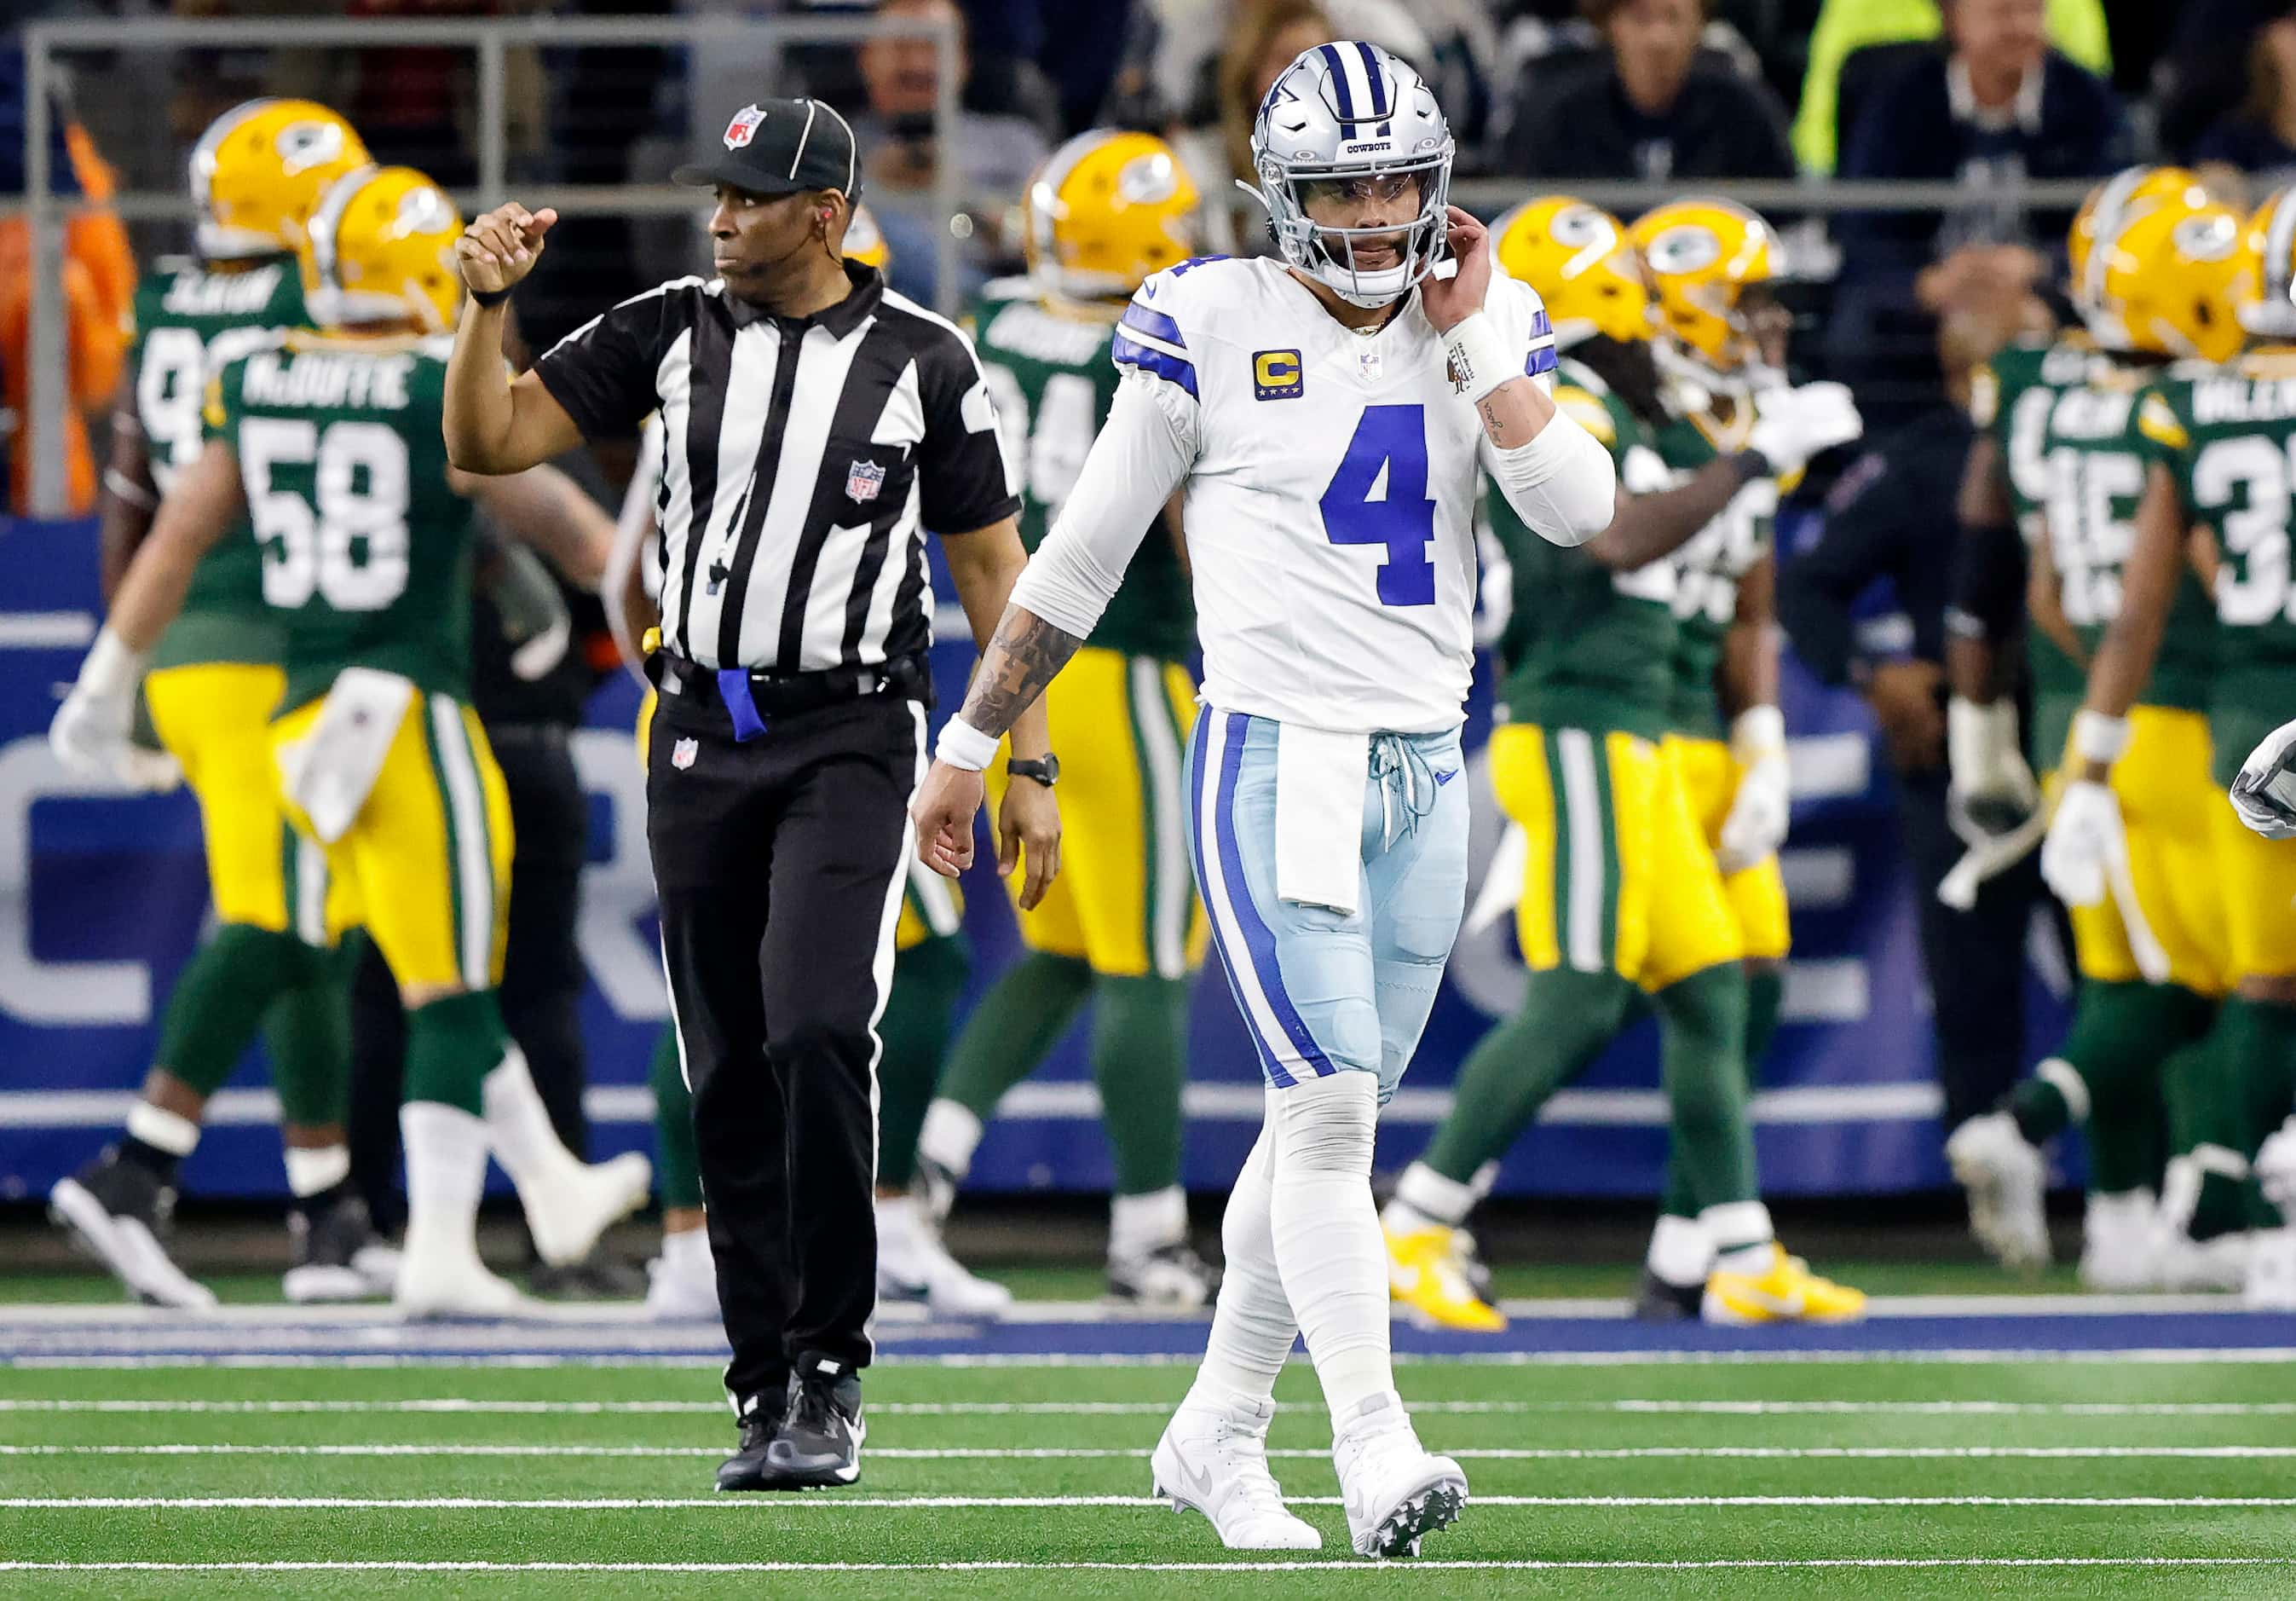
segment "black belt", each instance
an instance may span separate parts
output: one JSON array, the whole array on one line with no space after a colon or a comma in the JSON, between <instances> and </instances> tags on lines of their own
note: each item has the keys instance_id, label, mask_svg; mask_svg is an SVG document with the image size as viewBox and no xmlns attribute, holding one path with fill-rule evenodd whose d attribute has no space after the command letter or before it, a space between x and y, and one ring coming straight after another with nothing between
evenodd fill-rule
<instances>
[{"instance_id":1,"label":"black belt","mask_svg":"<svg viewBox=\"0 0 2296 1601\"><path fill-rule=\"evenodd\" d=\"M758 669L707 668L666 650L657 650L646 658L646 673L663 696L719 704L730 716L735 740L743 742L761 736L772 718L798 715L847 702L880 696L918 700L930 709L933 700L930 667L923 653L903 656L871 667L846 666L807 673L780 674Z\"/></svg>"}]
</instances>

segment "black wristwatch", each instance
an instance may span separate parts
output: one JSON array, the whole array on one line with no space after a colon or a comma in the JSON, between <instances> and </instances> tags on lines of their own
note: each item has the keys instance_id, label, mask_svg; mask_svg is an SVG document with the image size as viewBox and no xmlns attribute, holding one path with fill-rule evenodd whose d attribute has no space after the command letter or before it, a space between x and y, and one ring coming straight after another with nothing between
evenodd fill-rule
<instances>
[{"instance_id":1,"label":"black wristwatch","mask_svg":"<svg viewBox=\"0 0 2296 1601\"><path fill-rule=\"evenodd\" d=\"M1049 788L1057 785L1060 775L1060 764L1056 755L1049 752L1040 759L1008 759L1006 771L1012 776L1031 779Z\"/></svg>"}]
</instances>

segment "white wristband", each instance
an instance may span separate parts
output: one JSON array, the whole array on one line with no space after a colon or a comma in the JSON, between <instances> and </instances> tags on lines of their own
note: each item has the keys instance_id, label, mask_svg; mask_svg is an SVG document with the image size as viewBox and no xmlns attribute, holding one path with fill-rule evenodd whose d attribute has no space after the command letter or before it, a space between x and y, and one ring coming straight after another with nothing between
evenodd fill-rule
<instances>
[{"instance_id":1,"label":"white wristband","mask_svg":"<svg viewBox=\"0 0 2296 1601\"><path fill-rule=\"evenodd\" d=\"M130 694L144 676L149 654L134 651L108 626L99 631L78 676L78 686L94 695L109 696Z\"/></svg>"},{"instance_id":2,"label":"white wristband","mask_svg":"<svg viewBox=\"0 0 2296 1601\"><path fill-rule=\"evenodd\" d=\"M1479 310L1459 322L1442 335L1454 390L1474 405L1503 384L1525 373L1521 352L1513 350L1489 314Z\"/></svg>"},{"instance_id":3,"label":"white wristband","mask_svg":"<svg viewBox=\"0 0 2296 1601\"><path fill-rule=\"evenodd\" d=\"M982 771L994 759L1001 743L999 736L986 733L968 724L960 717L953 717L942 728L936 744L936 759L951 766L971 771Z\"/></svg>"},{"instance_id":4,"label":"white wristband","mask_svg":"<svg viewBox=\"0 0 2296 1601\"><path fill-rule=\"evenodd\" d=\"M1786 730L1781 709L1774 704L1750 706L1734 718L1731 727L1733 753L1743 766L1760 756L1783 752L1786 746Z\"/></svg>"},{"instance_id":5,"label":"white wristband","mask_svg":"<svg viewBox=\"0 0 2296 1601\"><path fill-rule=\"evenodd\" d=\"M2129 724L2125 717L2113 717L2084 709L2077 713L2072 722L2071 743L2075 755L2085 760L2108 765L2117 760L2127 750L2130 737Z\"/></svg>"}]
</instances>

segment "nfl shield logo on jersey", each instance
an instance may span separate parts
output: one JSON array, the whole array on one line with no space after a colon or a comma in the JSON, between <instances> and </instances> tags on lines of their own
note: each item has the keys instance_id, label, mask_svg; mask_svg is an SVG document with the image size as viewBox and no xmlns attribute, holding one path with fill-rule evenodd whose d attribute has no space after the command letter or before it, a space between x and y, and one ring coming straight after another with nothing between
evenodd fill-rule
<instances>
[{"instance_id":1,"label":"nfl shield logo on jersey","mask_svg":"<svg viewBox=\"0 0 2296 1601\"><path fill-rule=\"evenodd\" d=\"M729 149L741 149L750 143L758 127L765 119L765 114L753 103L744 107L734 116L723 137L724 145Z\"/></svg>"},{"instance_id":2,"label":"nfl shield logo on jersey","mask_svg":"<svg viewBox=\"0 0 2296 1601\"><path fill-rule=\"evenodd\" d=\"M857 504L873 501L880 492L888 470L883 464L855 458L849 464L846 489L849 498Z\"/></svg>"},{"instance_id":3,"label":"nfl shield logo on jersey","mask_svg":"<svg viewBox=\"0 0 2296 1601\"><path fill-rule=\"evenodd\" d=\"M671 756L671 764L675 769L683 770L691 768L695 762L697 752L697 741L692 737L681 737L675 742Z\"/></svg>"}]
</instances>

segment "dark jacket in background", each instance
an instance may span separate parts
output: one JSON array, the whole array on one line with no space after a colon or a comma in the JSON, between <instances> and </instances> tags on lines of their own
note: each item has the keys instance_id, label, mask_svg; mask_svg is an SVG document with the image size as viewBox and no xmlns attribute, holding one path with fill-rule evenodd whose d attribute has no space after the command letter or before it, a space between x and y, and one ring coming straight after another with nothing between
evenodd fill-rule
<instances>
[{"instance_id":1,"label":"dark jacket in background","mask_svg":"<svg viewBox=\"0 0 2296 1601\"><path fill-rule=\"evenodd\" d=\"M1767 85L1747 78L1728 67L1701 60L1693 69L1674 104L1661 116L1647 116L1630 103L1611 62L1587 62L1550 87L1528 75L1519 89L1525 101L1518 108L1502 147L1499 171L1508 176L1567 179L1689 179L1734 177L1786 178L1796 175L1784 108Z\"/></svg>"}]
</instances>

